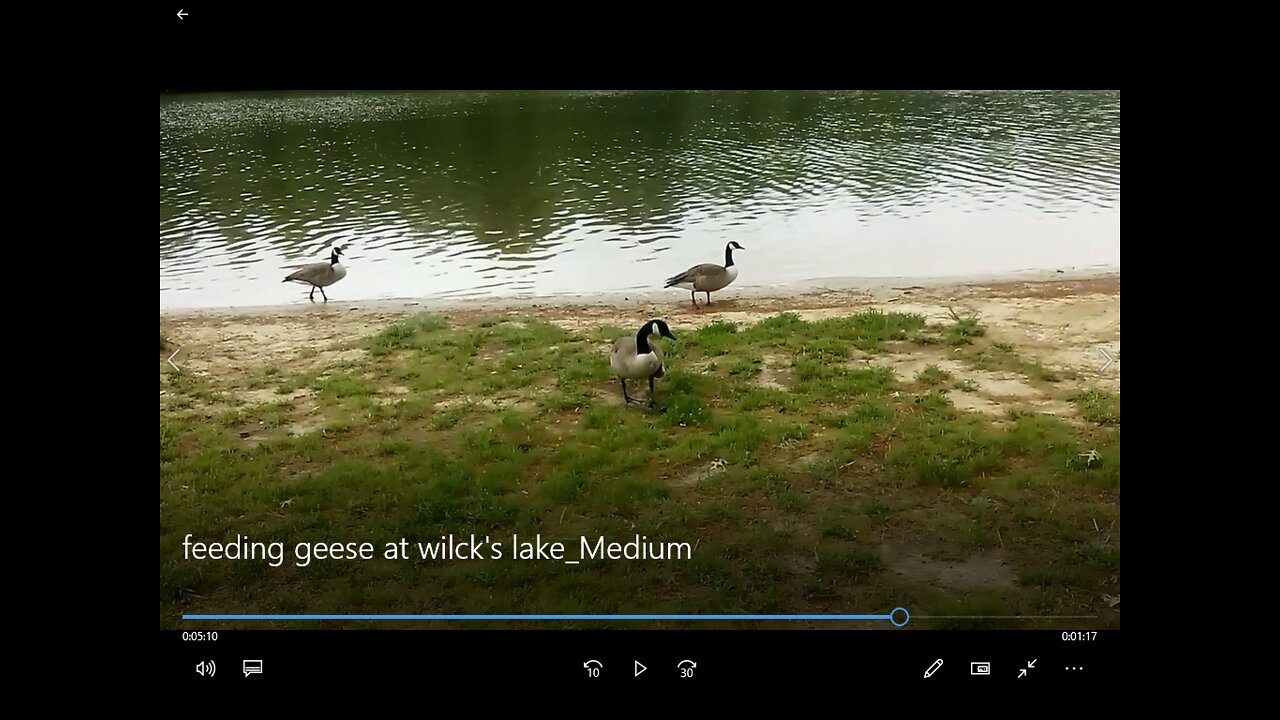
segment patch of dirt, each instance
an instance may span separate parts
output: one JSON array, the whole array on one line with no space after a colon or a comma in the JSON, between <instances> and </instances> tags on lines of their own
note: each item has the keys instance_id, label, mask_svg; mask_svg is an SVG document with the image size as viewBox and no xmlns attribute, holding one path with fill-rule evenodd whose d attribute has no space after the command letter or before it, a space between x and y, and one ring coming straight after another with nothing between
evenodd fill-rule
<instances>
[{"instance_id":1,"label":"patch of dirt","mask_svg":"<svg viewBox=\"0 0 1280 720\"><path fill-rule=\"evenodd\" d=\"M265 428L257 431L249 430L241 430L239 434L247 447L256 447L264 442L285 437L298 437L313 433L322 429L326 423L326 419L315 405L311 405L302 409L301 412L305 412L304 416L288 424L271 428Z\"/></svg>"},{"instance_id":2,"label":"patch of dirt","mask_svg":"<svg viewBox=\"0 0 1280 720\"><path fill-rule=\"evenodd\" d=\"M990 298L971 304L992 341L1011 344L1019 354L1039 362L1048 368L1073 372L1079 377L1067 382L1075 387L1096 386L1118 392L1120 388L1120 360L1115 360L1103 370L1107 360L1099 349L1104 349L1114 359L1120 352L1120 306L1117 280L1115 294L1018 298Z\"/></svg>"},{"instance_id":3,"label":"patch of dirt","mask_svg":"<svg viewBox=\"0 0 1280 720\"><path fill-rule=\"evenodd\" d=\"M380 405L388 405L397 403L405 399L408 395L412 394L412 390L407 387L399 385L392 385L381 387L378 394L374 398L374 402Z\"/></svg>"},{"instance_id":4,"label":"patch of dirt","mask_svg":"<svg viewBox=\"0 0 1280 720\"><path fill-rule=\"evenodd\" d=\"M593 395L602 401L605 405L620 406L625 405L626 403L621 390L621 386L614 381L606 386L593 388Z\"/></svg>"},{"instance_id":5,"label":"patch of dirt","mask_svg":"<svg viewBox=\"0 0 1280 720\"><path fill-rule=\"evenodd\" d=\"M236 396L243 402L250 405L265 404L272 404L286 402L293 402L311 396L314 392L308 388L297 389L287 394L279 394L275 388L264 388L266 389L246 390L235 392Z\"/></svg>"},{"instance_id":6,"label":"patch of dirt","mask_svg":"<svg viewBox=\"0 0 1280 720\"><path fill-rule=\"evenodd\" d=\"M1034 398L1043 394L1039 391L1014 375L979 371L973 371L982 392L995 397L1026 398Z\"/></svg>"},{"instance_id":7,"label":"patch of dirt","mask_svg":"<svg viewBox=\"0 0 1280 720\"><path fill-rule=\"evenodd\" d=\"M790 365L787 359L780 355L767 354L763 356L760 371L755 378L756 384L765 388L783 390L787 390L791 381Z\"/></svg>"},{"instance_id":8,"label":"patch of dirt","mask_svg":"<svg viewBox=\"0 0 1280 720\"><path fill-rule=\"evenodd\" d=\"M295 371L312 369L325 365L362 359L366 353L361 349L336 350L332 347L361 339L402 318L404 313L318 310L309 312L282 312L278 314L251 316L225 316L198 314L161 318L172 348L182 350L174 360L183 371L216 379L241 378L247 369L269 366Z\"/></svg>"},{"instance_id":9,"label":"patch of dirt","mask_svg":"<svg viewBox=\"0 0 1280 720\"><path fill-rule=\"evenodd\" d=\"M310 358L312 367L319 367L342 363L356 362L362 360L369 355L365 349L357 349L335 350L329 350L323 351Z\"/></svg>"},{"instance_id":10,"label":"patch of dirt","mask_svg":"<svg viewBox=\"0 0 1280 720\"><path fill-rule=\"evenodd\" d=\"M679 487L690 487L698 485L719 474L724 472L727 468L727 464L713 461L696 468L678 478L672 480L672 485Z\"/></svg>"},{"instance_id":11,"label":"patch of dirt","mask_svg":"<svg viewBox=\"0 0 1280 720\"><path fill-rule=\"evenodd\" d=\"M914 345L900 344L889 347L888 354L878 355L862 355L859 363L887 367L892 370L900 382L907 383L914 382L919 374L932 364L941 370L951 374L956 379L964 379L967 373L971 372L968 366L950 358L940 352L929 350L922 351Z\"/></svg>"},{"instance_id":12,"label":"patch of dirt","mask_svg":"<svg viewBox=\"0 0 1280 720\"><path fill-rule=\"evenodd\" d=\"M688 366L689 370L698 374L705 374L712 371L712 367L718 367L718 364L714 358L704 358L691 363Z\"/></svg>"},{"instance_id":13,"label":"patch of dirt","mask_svg":"<svg viewBox=\"0 0 1280 720\"><path fill-rule=\"evenodd\" d=\"M901 383L914 383L919 374L931 365L949 374L951 379L943 381L939 387L944 388L953 405L959 410L979 412L995 417L1004 417L1009 410L1049 414L1074 422L1078 421L1075 407L1071 403L1053 396L1033 386L1020 376L1011 373L975 369L948 356L948 350L933 348L923 349L913 346L895 345L891 348L901 354L874 355L863 359L861 363L890 368ZM957 382L966 383L967 389L955 388Z\"/></svg>"},{"instance_id":14,"label":"patch of dirt","mask_svg":"<svg viewBox=\"0 0 1280 720\"><path fill-rule=\"evenodd\" d=\"M955 408L966 411L980 412L995 416L1002 416L1006 411L1001 404L973 392L953 390L948 394Z\"/></svg>"},{"instance_id":15,"label":"patch of dirt","mask_svg":"<svg viewBox=\"0 0 1280 720\"><path fill-rule=\"evenodd\" d=\"M507 396L501 397L457 396L435 401L436 409L447 409L459 406L471 404L481 408L500 409L512 409L527 412L537 410L537 402L531 399Z\"/></svg>"},{"instance_id":16,"label":"patch of dirt","mask_svg":"<svg viewBox=\"0 0 1280 720\"><path fill-rule=\"evenodd\" d=\"M1017 585L1016 572L1002 554L997 552L975 554L963 561L956 562L933 559L914 549L894 543L885 543L880 548L881 556L889 570L907 579L949 589L978 589L1011 588Z\"/></svg>"},{"instance_id":17,"label":"patch of dirt","mask_svg":"<svg viewBox=\"0 0 1280 720\"><path fill-rule=\"evenodd\" d=\"M591 389L594 396L601 400L603 404L611 406L622 406L627 404L624 398L621 385L616 378L606 382L595 384ZM647 381L627 380L628 393L633 400L632 406L638 409L646 409L650 399ZM663 379L657 379L655 387L655 398L659 407L665 406Z\"/></svg>"}]
</instances>

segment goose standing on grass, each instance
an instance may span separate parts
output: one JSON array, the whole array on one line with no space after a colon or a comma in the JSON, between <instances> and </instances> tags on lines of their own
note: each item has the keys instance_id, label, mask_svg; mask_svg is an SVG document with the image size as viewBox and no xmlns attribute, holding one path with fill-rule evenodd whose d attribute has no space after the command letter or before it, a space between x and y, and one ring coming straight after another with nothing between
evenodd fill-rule
<instances>
[{"instance_id":1,"label":"goose standing on grass","mask_svg":"<svg viewBox=\"0 0 1280 720\"><path fill-rule=\"evenodd\" d=\"M663 287L678 287L690 291L693 302L697 308L696 292L704 292L707 296L707 305L711 304L710 293L725 288L738 277L738 269L735 265L732 253L734 249L741 250L745 249L734 240L725 245L725 266L708 263L696 265L682 273L668 279Z\"/></svg>"},{"instance_id":2,"label":"goose standing on grass","mask_svg":"<svg viewBox=\"0 0 1280 720\"><path fill-rule=\"evenodd\" d=\"M325 302L327 302L327 296L323 289L341 280L348 274L346 268L340 263L339 256L343 253L343 248L334 246L329 262L322 262L310 264L302 267L285 278L283 282L294 282L312 286L309 298L314 303L314 293L317 288L321 290Z\"/></svg>"},{"instance_id":3,"label":"goose standing on grass","mask_svg":"<svg viewBox=\"0 0 1280 720\"><path fill-rule=\"evenodd\" d=\"M643 325L635 336L620 338L613 343L610 355L610 364L615 376L621 381L625 402L630 403L639 401L629 396L626 381L648 379L649 389L649 408L655 408L654 391L654 379L663 377L665 371L663 354L660 348L650 345L649 339L654 333L655 326L660 336L675 340L667 324L662 319L652 319Z\"/></svg>"}]
</instances>

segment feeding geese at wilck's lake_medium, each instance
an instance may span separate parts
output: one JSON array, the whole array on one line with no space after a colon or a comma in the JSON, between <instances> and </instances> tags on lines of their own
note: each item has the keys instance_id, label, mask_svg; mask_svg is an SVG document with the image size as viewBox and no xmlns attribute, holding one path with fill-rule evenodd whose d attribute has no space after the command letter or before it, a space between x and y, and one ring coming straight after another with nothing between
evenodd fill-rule
<instances>
[{"instance_id":1,"label":"feeding geese at wilck's lake_medium","mask_svg":"<svg viewBox=\"0 0 1280 720\"><path fill-rule=\"evenodd\" d=\"M634 337L625 337L617 339L611 347L610 364L615 376L621 381L624 398L627 403L639 402L629 395L626 383L627 379L638 380L648 379L649 387L649 408L655 407L654 390L654 379L663 377L665 370L663 354L660 348L650 344L649 338L654 335L655 329L661 336L672 340L676 339L665 322L660 319L652 319L642 326Z\"/></svg>"},{"instance_id":2,"label":"feeding geese at wilck's lake_medium","mask_svg":"<svg viewBox=\"0 0 1280 720\"><path fill-rule=\"evenodd\" d=\"M725 248L725 265L721 266L713 263L706 263L693 266L684 272L668 279L663 287L677 287L689 290L695 307L697 306L696 292L704 292L707 296L707 305L711 304L710 293L724 289L738 277L738 269L734 263L733 249L744 250L736 241L730 241Z\"/></svg>"},{"instance_id":3,"label":"feeding geese at wilck's lake_medium","mask_svg":"<svg viewBox=\"0 0 1280 720\"><path fill-rule=\"evenodd\" d=\"M334 246L329 261L309 264L300 268L285 278L283 282L295 282L301 284L311 285L310 300L314 303L314 293L317 288L321 290L322 296L327 303L327 296L323 289L341 280L346 276L347 271L340 261L339 257L345 248Z\"/></svg>"}]
</instances>

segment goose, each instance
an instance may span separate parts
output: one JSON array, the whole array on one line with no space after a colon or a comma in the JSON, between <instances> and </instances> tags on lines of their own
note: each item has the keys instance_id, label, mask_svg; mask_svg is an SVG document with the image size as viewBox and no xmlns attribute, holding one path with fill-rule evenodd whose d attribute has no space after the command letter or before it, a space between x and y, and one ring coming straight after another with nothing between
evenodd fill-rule
<instances>
[{"instance_id":1,"label":"goose","mask_svg":"<svg viewBox=\"0 0 1280 720\"><path fill-rule=\"evenodd\" d=\"M682 273L668 279L663 287L678 287L690 291L693 302L697 308L696 292L705 292L707 296L707 305L711 304L710 293L724 288L734 281L738 275L738 269L734 263L732 252L735 249L742 250L746 249L735 241L731 241L725 247L725 266L708 263L696 265Z\"/></svg>"},{"instance_id":2,"label":"goose","mask_svg":"<svg viewBox=\"0 0 1280 720\"><path fill-rule=\"evenodd\" d=\"M333 247L329 262L313 263L302 267L285 278L283 282L295 282L312 286L309 298L314 303L314 289L320 289L326 303L328 298L323 289L341 280L348 274L346 268L341 264L339 257L344 249L340 247Z\"/></svg>"},{"instance_id":3,"label":"goose","mask_svg":"<svg viewBox=\"0 0 1280 720\"><path fill-rule=\"evenodd\" d=\"M649 408L655 407L654 394L654 380L664 376L665 372L663 354L660 348L650 345L649 339L654 333L655 326L659 335L675 341L675 337L671 332L667 324L661 319L651 319L642 326L634 337L625 337L617 339L612 346L610 356L610 365L615 375L621 382L624 398L627 403L640 402L629 396L626 381L648 379L649 387Z\"/></svg>"}]
</instances>

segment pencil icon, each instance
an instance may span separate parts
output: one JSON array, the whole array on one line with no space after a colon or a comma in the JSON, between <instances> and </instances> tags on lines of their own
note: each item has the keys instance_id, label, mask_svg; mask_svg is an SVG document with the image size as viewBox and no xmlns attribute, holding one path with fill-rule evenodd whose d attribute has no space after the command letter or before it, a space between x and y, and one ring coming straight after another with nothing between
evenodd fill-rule
<instances>
[{"instance_id":1,"label":"pencil icon","mask_svg":"<svg viewBox=\"0 0 1280 720\"><path fill-rule=\"evenodd\" d=\"M932 676L943 664L943 659L938 659L924 672L924 678L928 678Z\"/></svg>"}]
</instances>

